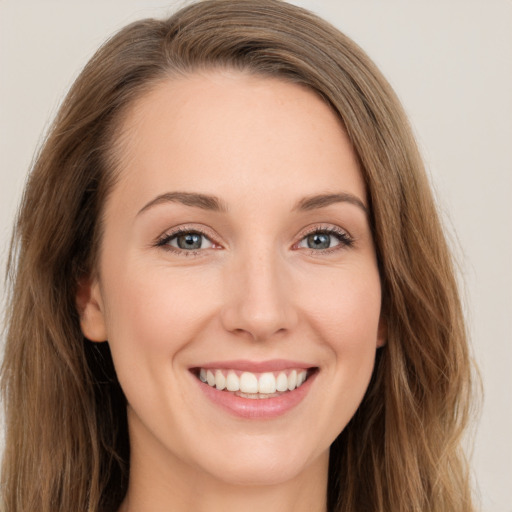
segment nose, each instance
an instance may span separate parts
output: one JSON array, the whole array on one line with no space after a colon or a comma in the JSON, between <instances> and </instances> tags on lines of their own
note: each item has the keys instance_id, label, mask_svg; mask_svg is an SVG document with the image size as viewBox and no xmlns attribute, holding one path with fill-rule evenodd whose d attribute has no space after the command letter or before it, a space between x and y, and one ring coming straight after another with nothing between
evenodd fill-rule
<instances>
[{"instance_id":1,"label":"nose","mask_svg":"<svg viewBox=\"0 0 512 512\"><path fill-rule=\"evenodd\" d=\"M279 334L283 334L293 329L299 320L297 310L293 303L293 289L291 285L290 272L286 267L286 263L270 249L237 258L226 272L225 283L225 299L221 314L221 320L225 329L235 334L244 336L255 341L265 341Z\"/></svg>"}]
</instances>

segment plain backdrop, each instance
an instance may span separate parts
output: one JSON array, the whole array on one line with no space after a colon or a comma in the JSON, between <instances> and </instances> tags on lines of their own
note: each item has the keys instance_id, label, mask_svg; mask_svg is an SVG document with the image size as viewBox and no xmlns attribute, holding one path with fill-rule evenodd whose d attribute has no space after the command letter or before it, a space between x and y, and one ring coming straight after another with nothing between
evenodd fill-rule
<instances>
[{"instance_id":1,"label":"plain backdrop","mask_svg":"<svg viewBox=\"0 0 512 512\"><path fill-rule=\"evenodd\" d=\"M296 0L297 4L311 9L330 21L361 45L380 67L399 95L412 121L461 271L460 275L475 358L482 374L485 396L476 430L476 440L473 461L475 480L483 510L487 512L512 512L512 91L512 2L508 0L431 0L397 1L347 0L305 1ZM185 3L159 0L0 0L0 266L4 269L13 219L32 158L44 132L69 86L97 47L110 35L129 22L142 17L166 15ZM1 283L0 293L3 300L6 293Z\"/></svg>"}]
</instances>

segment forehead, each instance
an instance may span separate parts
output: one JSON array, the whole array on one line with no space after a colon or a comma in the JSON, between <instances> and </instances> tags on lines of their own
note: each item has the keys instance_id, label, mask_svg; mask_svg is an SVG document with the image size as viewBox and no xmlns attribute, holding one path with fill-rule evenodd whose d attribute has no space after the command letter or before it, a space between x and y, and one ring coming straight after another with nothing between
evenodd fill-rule
<instances>
[{"instance_id":1,"label":"forehead","mask_svg":"<svg viewBox=\"0 0 512 512\"><path fill-rule=\"evenodd\" d=\"M239 194L265 196L270 188L305 196L313 192L327 192L344 188L364 199L365 189L356 157L341 121L318 95L305 87L278 79L251 75L235 71L211 71L162 81L133 104L124 117L116 150L120 173L119 188L133 188L147 200L169 188L221 195Z\"/></svg>"}]
</instances>

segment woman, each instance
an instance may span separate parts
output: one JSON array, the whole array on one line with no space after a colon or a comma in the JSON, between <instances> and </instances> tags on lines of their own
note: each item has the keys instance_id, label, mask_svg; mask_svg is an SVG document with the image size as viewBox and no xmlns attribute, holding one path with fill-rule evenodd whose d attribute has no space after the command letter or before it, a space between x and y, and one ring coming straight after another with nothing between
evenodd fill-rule
<instances>
[{"instance_id":1,"label":"woman","mask_svg":"<svg viewBox=\"0 0 512 512\"><path fill-rule=\"evenodd\" d=\"M459 443L467 418L470 373L464 326L451 262L416 146L397 98L371 61L352 41L308 12L275 0L205 1L185 8L166 21L145 20L126 27L99 50L77 80L64 103L31 174L17 224L10 266L13 282L3 380L8 425L3 470L3 497L5 510L230 510L445 511L472 511L467 471Z\"/></svg>"}]
</instances>

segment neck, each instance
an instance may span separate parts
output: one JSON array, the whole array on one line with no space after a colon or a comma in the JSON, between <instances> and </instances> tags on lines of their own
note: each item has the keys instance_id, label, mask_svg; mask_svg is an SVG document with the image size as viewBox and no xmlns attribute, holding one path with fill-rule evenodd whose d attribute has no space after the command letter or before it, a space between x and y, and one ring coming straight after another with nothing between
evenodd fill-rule
<instances>
[{"instance_id":1,"label":"neck","mask_svg":"<svg viewBox=\"0 0 512 512\"><path fill-rule=\"evenodd\" d=\"M264 485L239 485L223 481L176 459L169 461L150 459L147 452L139 455L135 449L131 456L130 480L127 494L119 512L165 512L171 510L175 512L259 512L325 512L327 508L326 500L327 492L328 453L320 456L301 472L288 481Z\"/></svg>"}]
</instances>

